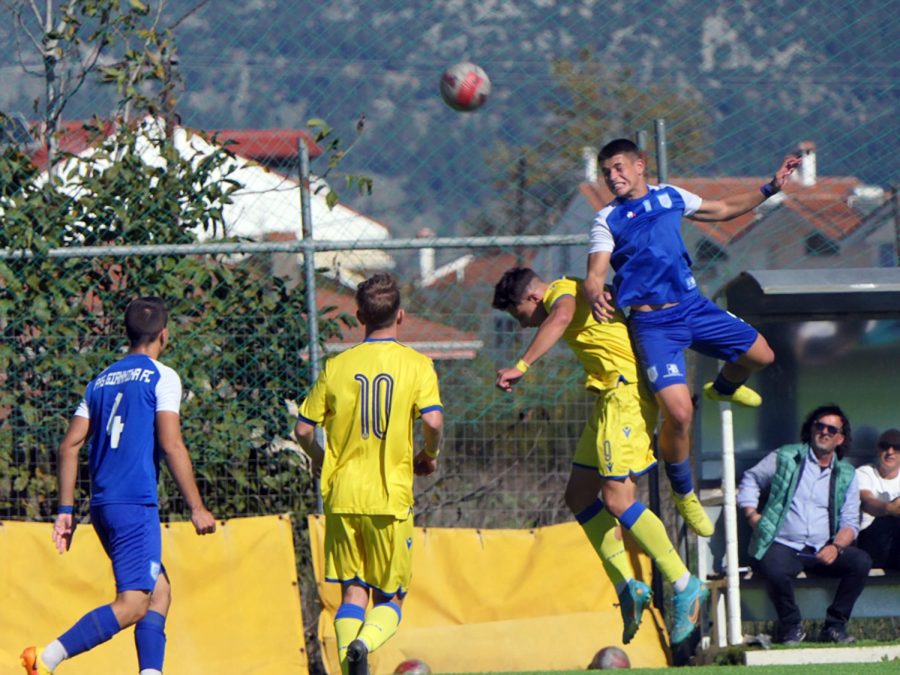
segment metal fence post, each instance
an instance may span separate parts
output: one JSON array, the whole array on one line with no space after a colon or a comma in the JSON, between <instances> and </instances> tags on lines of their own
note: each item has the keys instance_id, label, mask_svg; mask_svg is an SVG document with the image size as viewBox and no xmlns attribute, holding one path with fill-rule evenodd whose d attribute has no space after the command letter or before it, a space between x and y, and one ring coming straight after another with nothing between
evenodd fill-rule
<instances>
[{"instance_id":1,"label":"metal fence post","mask_svg":"<svg viewBox=\"0 0 900 675\"><path fill-rule=\"evenodd\" d=\"M657 163L657 175L659 184L668 182L667 146L665 120L662 118L657 118L654 122Z\"/></svg>"},{"instance_id":2,"label":"metal fence post","mask_svg":"<svg viewBox=\"0 0 900 675\"><path fill-rule=\"evenodd\" d=\"M315 250L313 246L306 246L303 251L305 287L307 310L309 382L311 386L318 377L320 370L320 356L319 349L317 300L315 274ZM301 136L298 140L299 170L302 239L305 244L311 244L313 240L313 229L310 202L310 180L309 151L305 138ZM320 482L316 479L317 511L323 513L323 507ZM316 439L323 448L325 447L324 430L320 427L316 427Z\"/></svg>"}]
</instances>

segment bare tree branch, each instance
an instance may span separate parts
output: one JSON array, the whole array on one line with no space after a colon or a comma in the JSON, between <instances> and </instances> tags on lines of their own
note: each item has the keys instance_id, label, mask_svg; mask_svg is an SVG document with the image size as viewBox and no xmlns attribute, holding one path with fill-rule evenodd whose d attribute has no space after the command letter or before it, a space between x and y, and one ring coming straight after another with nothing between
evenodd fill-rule
<instances>
[{"instance_id":1,"label":"bare tree branch","mask_svg":"<svg viewBox=\"0 0 900 675\"><path fill-rule=\"evenodd\" d=\"M39 25L43 25L44 21L44 17L40 13L40 11L37 6L37 2L34 0L29 0L28 4L31 8ZM52 11L52 0L47 0L47 4L46 7L48 14Z\"/></svg>"},{"instance_id":2,"label":"bare tree branch","mask_svg":"<svg viewBox=\"0 0 900 675\"><path fill-rule=\"evenodd\" d=\"M15 11L14 14L17 26L30 40L39 52L43 52L43 46L42 41L37 38L31 31L25 22L21 15L21 11ZM17 45L19 40L19 36L17 31L16 35ZM42 24L42 21L38 22Z\"/></svg>"},{"instance_id":3,"label":"bare tree branch","mask_svg":"<svg viewBox=\"0 0 900 675\"><path fill-rule=\"evenodd\" d=\"M201 0L190 9L186 12L174 22L168 26L168 30L173 30L178 27L181 23L194 14L207 4L209 0Z\"/></svg>"}]
</instances>

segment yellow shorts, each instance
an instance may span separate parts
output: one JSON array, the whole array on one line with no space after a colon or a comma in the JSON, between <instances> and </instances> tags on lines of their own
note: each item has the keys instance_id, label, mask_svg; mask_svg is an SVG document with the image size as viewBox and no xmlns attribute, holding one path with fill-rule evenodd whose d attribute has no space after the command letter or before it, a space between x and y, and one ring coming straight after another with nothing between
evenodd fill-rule
<instances>
[{"instance_id":1,"label":"yellow shorts","mask_svg":"<svg viewBox=\"0 0 900 675\"><path fill-rule=\"evenodd\" d=\"M652 446L652 436L658 418L658 406L654 397L638 385L620 381L615 388L602 391L598 395L594 410L579 439L573 463L578 466L595 469L605 478L624 478L630 475L639 475L651 469L656 463Z\"/></svg>"},{"instance_id":2,"label":"yellow shorts","mask_svg":"<svg viewBox=\"0 0 900 675\"><path fill-rule=\"evenodd\" d=\"M411 559L413 536L413 519L411 511L408 517L401 520L391 515L325 514L325 580L333 582L343 582L356 581L389 597L396 595L406 596L411 578Z\"/></svg>"}]
</instances>

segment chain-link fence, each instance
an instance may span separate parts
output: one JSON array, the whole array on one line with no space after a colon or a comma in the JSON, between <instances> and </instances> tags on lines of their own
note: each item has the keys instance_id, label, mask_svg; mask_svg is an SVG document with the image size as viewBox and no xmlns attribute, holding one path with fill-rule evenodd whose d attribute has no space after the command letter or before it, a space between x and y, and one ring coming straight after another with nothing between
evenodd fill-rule
<instances>
[{"instance_id":1,"label":"chain-link fence","mask_svg":"<svg viewBox=\"0 0 900 675\"><path fill-rule=\"evenodd\" d=\"M900 229L898 130L900 15L879 1L835 2L651 2L328 2L298 10L295 2L75 2L43 5L9 0L2 5L0 72L0 249L0 511L5 518L49 518L55 510L55 447L88 379L122 348L120 318L125 302L136 294L161 294L172 304L174 343L165 358L185 379L184 428L205 496L222 517L315 508L315 489L290 435L295 404L309 387L309 313L325 353L340 350L362 336L353 319L352 289L364 275L386 268L400 278L409 314L401 338L436 359L449 427L441 473L418 486L420 521L428 525L529 526L567 519L561 498L573 449L590 404L575 359L560 347L507 396L493 388L494 372L519 357L530 336L490 307L493 283L512 265L531 265L544 277L584 274L589 221L610 196L597 176L596 148L616 136L643 137L653 172L708 199L757 190L787 153L800 152L804 165L781 196L729 223L684 223L684 235L701 286L710 296L743 269L896 267ZM480 64L492 80L491 97L479 111L459 114L444 104L437 90L443 69L465 59ZM844 403L855 424L896 425L895 411L882 399L856 395ZM876 362L897 351L896 323L864 327L855 342ZM313 177L303 236L299 146L308 148ZM841 399L840 378L815 385L825 398ZM182 506L166 482L162 509L175 514ZM304 252L315 254L315 278L304 271ZM306 296L314 279L317 307L310 313Z\"/></svg>"}]
</instances>

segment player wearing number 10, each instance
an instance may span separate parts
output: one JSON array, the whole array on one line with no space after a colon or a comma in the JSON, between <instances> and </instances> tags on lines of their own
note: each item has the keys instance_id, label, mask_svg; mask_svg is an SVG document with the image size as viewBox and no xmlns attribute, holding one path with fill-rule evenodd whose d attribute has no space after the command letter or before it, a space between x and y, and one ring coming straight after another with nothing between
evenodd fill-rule
<instances>
[{"instance_id":1,"label":"player wearing number 10","mask_svg":"<svg viewBox=\"0 0 900 675\"><path fill-rule=\"evenodd\" d=\"M321 487L325 516L325 579L342 584L342 603L335 616L335 630L342 672L350 675L367 674L368 653L378 648L396 632L401 616L401 606L410 582L413 526L413 474L428 475L436 469L443 427L443 412L435 370L431 359L398 342L398 328L405 318L397 283L389 273L376 273L356 288L357 316L366 329L364 342L329 359L300 409L294 435L312 459L315 472L321 471ZM413 455L413 422L418 415L422 418L424 449ZM319 446L314 433L317 424L325 425L326 448ZM370 590L373 596L373 608L366 614Z\"/></svg>"},{"instance_id":2,"label":"player wearing number 10","mask_svg":"<svg viewBox=\"0 0 900 675\"><path fill-rule=\"evenodd\" d=\"M27 674L40 675L50 673L65 659L94 648L135 623L134 637L141 675L159 675L162 670L166 639L164 629L171 598L170 584L161 560L161 539L157 491L159 461L162 456L191 511L191 519L198 535L215 531L216 521L204 505L194 478L191 461L181 436L179 412L182 386L177 373L157 360L168 343L167 310L159 298L138 298L129 304L125 312L125 324L130 346L129 352L89 383L59 449L59 510L52 538L61 554L70 548L75 529L74 500L79 450L89 439L89 467L91 479L91 522L112 564L117 594L113 603L93 609L57 639L42 649L28 647L21 656Z\"/></svg>"}]
</instances>

